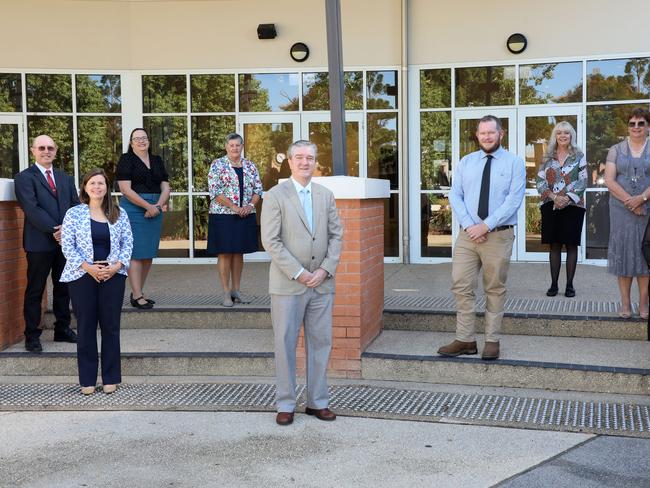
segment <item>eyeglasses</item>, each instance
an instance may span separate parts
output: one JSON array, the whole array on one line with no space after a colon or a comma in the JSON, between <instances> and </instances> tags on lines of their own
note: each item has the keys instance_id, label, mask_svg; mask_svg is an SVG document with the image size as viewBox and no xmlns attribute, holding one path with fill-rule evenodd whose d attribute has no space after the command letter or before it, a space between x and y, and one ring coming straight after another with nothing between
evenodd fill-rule
<instances>
[{"instance_id":1,"label":"eyeglasses","mask_svg":"<svg viewBox=\"0 0 650 488\"><path fill-rule=\"evenodd\" d=\"M630 121L629 120L628 125L630 128L641 127L645 127L646 125L646 121L644 120L640 120L642 121Z\"/></svg>"},{"instance_id":2,"label":"eyeglasses","mask_svg":"<svg viewBox=\"0 0 650 488\"><path fill-rule=\"evenodd\" d=\"M148 137L144 136L145 137L135 137L131 139L132 141L139 142L144 142L148 141Z\"/></svg>"},{"instance_id":3,"label":"eyeglasses","mask_svg":"<svg viewBox=\"0 0 650 488\"><path fill-rule=\"evenodd\" d=\"M54 146L38 146L34 148L40 152L46 152L44 151L52 152L56 151L56 147Z\"/></svg>"}]
</instances>

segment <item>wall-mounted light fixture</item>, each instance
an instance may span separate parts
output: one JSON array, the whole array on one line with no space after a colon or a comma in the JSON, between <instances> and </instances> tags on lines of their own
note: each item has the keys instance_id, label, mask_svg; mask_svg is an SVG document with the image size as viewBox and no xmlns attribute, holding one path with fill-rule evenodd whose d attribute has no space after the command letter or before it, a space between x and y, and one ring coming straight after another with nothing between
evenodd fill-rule
<instances>
[{"instance_id":1,"label":"wall-mounted light fixture","mask_svg":"<svg viewBox=\"0 0 650 488\"><path fill-rule=\"evenodd\" d=\"M258 24L257 31L258 39L273 39L277 37L277 32L274 24Z\"/></svg>"},{"instance_id":2,"label":"wall-mounted light fixture","mask_svg":"<svg viewBox=\"0 0 650 488\"><path fill-rule=\"evenodd\" d=\"M309 56L310 52L308 47L305 43L297 42L291 46L290 51L290 55L293 60L297 62L303 62L307 60Z\"/></svg>"},{"instance_id":3,"label":"wall-mounted light fixture","mask_svg":"<svg viewBox=\"0 0 650 488\"><path fill-rule=\"evenodd\" d=\"M520 54L526 49L527 45L527 39L523 34L519 33L514 33L508 37L507 42L507 48L511 53L516 54Z\"/></svg>"}]
</instances>

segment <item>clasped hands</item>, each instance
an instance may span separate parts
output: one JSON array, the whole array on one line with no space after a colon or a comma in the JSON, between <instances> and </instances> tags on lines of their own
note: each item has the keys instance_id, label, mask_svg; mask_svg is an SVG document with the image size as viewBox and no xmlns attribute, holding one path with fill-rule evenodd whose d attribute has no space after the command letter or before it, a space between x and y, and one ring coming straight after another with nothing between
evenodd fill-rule
<instances>
[{"instance_id":1,"label":"clasped hands","mask_svg":"<svg viewBox=\"0 0 650 488\"><path fill-rule=\"evenodd\" d=\"M120 262L117 262L113 264L94 263L94 264L83 263L82 268L98 283L102 282L107 281L111 278L121 269L122 265Z\"/></svg>"},{"instance_id":2,"label":"clasped hands","mask_svg":"<svg viewBox=\"0 0 650 488\"><path fill-rule=\"evenodd\" d=\"M558 194L553 200L553 209L556 210L562 209L569 205L571 201L570 197L566 196L568 195Z\"/></svg>"},{"instance_id":3,"label":"clasped hands","mask_svg":"<svg viewBox=\"0 0 650 488\"><path fill-rule=\"evenodd\" d=\"M646 215L645 202L642 195L635 196L630 196L623 201L625 207L636 215L640 216L642 215Z\"/></svg>"},{"instance_id":4,"label":"clasped hands","mask_svg":"<svg viewBox=\"0 0 650 488\"><path fill-rule=\"evenodd\" d=\"M474 243L479 244L483 243L487 241L487 235L490 230L486 223L481 223L472 225L466 228L465 231L470 238Z\"/></svg>"},{"instance_id":5,"label":"clasped hands","mask_svg":"<svg viewBox=\"0 0 650 488\"><path fill-rule=\"evenodd\" d=\"M159 207L155 205L149 205L146 210L144 216L146 218L153 218L158 216L161 212L161 211Z\"/></svg>"},{"instance_id":6,"label":"clasped hands","mask_svg":"<svg viewBox=\"0 0 650 488\"><path fill-rule=\"evenodd\" d=\"M305 269L301 272L297 279L298 282L310 288L315 288L319 286L328 276L328 272L322 268L319 268L312 273Z\"/></svg>"},{"instance_id":7,"label":"clasped hands","mask_svg":"<svg viewBox=\"0 0 650 488\"><path fill-rule=\"evenodd\" d=\"M242 207L235 206L231 207L231 210L236 214L240 216L240 218L244 218L251 214L254 208L253 204L249 204Z\"/></svg>"}]
</instances>

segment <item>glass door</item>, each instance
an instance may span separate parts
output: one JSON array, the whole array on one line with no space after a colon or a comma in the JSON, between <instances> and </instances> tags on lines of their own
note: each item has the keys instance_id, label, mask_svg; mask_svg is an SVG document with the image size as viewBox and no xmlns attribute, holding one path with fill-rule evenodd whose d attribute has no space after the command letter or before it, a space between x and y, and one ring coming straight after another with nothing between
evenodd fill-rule
<instances>
[{"instance_id":1,"label":"glass door","mask_svg":"<svg viewBox=\"0 0 650 488\"><path fill-rule=\"evenodd\" d=\"M541 244L541 214L539 208L540 198L536 188L536 176L543 161L543 156L547 149L549 140L552 130L556 124L562 121L568 122L576 129L578 145L582 139L583 129L582 125L581 108L577 106L568 106L564 107L542 107L520 108L518 120L519 154L524 158L526 166L526 189L524 205L520 208L518 216L517 241L519 259L529 261L548 261L548 246ZM582 262L585 236L583 232L579 261Z\"/></svg>"},{"instance_id":2,"label":"glass door","mask_svg":"<svg viewBox=\"0 0 650 488\"><path fill-rule=\"evenodd\" d=\"M309 140L317 145L318 151L318 164L314 176L333 176L333 168L331 140L331 125L329 113L303 113L302 118L302 139ZM362 124L362 114L358 113L346 114L346 151L349 176L366 176L366 168L362 162L362 149L365 145L362 140L363 135Z\"/></svg>"},{"instance_id":3,"label":"glass door","mask_svg":"<svg viewBox=\"0 0 650 488\"><path fill-rule=\"evenodd\" d=\"M484 108L478 109L456 110L453 131L451 180L453 182L453 167L466 155L479 149L478 141L475 136L478 120L487 115L493 115L500 118L505 133L502 142L504 148L513 152L517 151L517 138L516 109L499 109ZM450 247L452 248L459 231L459 223L452 219ZM512 260L517 260L517 237L516 235L512 253ZM448 190L439 199L448 202Z\"/></svg>"},{"instance_id":4,"label":"glass door","mask_svg":"<svg viewBox=\"0 0 650 488\"><path fill-rule=\"evenodd\" d=\"M289 145L294 141L300 138L300 114L267 114L263 115L253 114L239 115L238 132L245 140L244 157L254 162L259 172L263 187L265 191L276 185L280 179L288 178L290 174L286 152ZM246 260L268 260L268 256L259 241L259 252L246 255ZM257 206L258 236L262 206L260 202Z\"/></svg>"},{"instance_id":5,"label":"glass door","mask_svg":"<svg viewBox=\"0 0 650 488\"><path fill-rule=\"evenodd\" d=\"M0 115L0 178L13 179L14 175L16 174L27 166L24 154L26 145L24 142L24 133L22 129L22 117L18 115Z\"/></svg>"}]
</instances>

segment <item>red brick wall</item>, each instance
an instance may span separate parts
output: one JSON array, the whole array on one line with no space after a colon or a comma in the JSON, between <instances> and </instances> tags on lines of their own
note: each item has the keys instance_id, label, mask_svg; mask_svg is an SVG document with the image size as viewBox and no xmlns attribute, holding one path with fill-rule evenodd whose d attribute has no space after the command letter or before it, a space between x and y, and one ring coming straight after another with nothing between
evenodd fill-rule
<instances>
[{"instance_id":1,"label":"red brick wall","mask_svg":"<svg viewBox=\"0 0 650 488\"><path fill-rule=\"evenodd\" d=\"M380 333L382 326L384 295L384 202L381 198L367 200L337 200L337 206L344 229L342 254L336 275L336 288L333 313L333 346L329 366L329 375L333 377L346 378L361 378L361 354L370 342ZM297 368L299 374L304 375L305 362L304 341L301 333L297 355Z\"/></svg>"},{"instance_id":2,"label":"red brick wall","mask_svg":"<svg viewBox=\"0 0 650 488\"><path fill-rule=\"evenodd\" d=\"M26 260L22 245L23 214L16 202L0 202L0 350L1 350L22 340L24 331L24 322L22 313L24 293L26 282Z\"/></svg>"}]
</instances>

